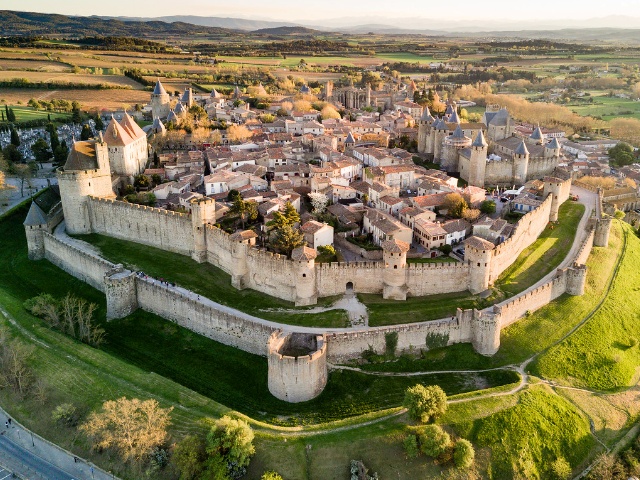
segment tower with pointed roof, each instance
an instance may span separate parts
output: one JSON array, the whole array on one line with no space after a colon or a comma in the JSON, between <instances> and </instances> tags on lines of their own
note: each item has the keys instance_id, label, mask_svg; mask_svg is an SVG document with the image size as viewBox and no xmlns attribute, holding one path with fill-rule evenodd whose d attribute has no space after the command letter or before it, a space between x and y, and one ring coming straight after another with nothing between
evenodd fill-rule
<instances>
[{"instance_id":1,"label":"tower with pointed roof","mask_svg":"<svg viewBox=\"0 0 640 480\"><path fill-rule=\"evenodd\" d=\"M526 183L528 170L529 159L530 155L524 140L523 139L514 151L513 158L513 181L517 184L522 185Z\"/></svg>"},{"instance_id":2,"label":"tower with pointed roof","mask_svg":"<svg viewBox=\"0 0 640 480\"><path fill-rule=\"evenodd\" d=\"M487 159L488 145L484 137L482 130L480 130L471 145L471 150L469 156L469 168L467 181L469 185L484 188L485 184L486 167Z\"/></svg>"},{"instance_id":3,"label":"tower with pointed roof","mask_svg":"<svg viewBox=\"0 0 640 480\"><path fill-rule=\"evenodd\" d=\"M418 143L418 153L429 153L428 145L430 136L430 127L434 119L431 115L428 106L425 106L421 117L418 123L418 135L417 139Z\"/></svg>"},{"instance_id":4,"label":"tower with pointed roof","mask_svg":"<svg viewBox=\"0 0 640 480\"><path fill-rule=\"evenodd\" d=\"M116 198L113 190L109 162L108 144L101 138L96 140L75 142L72 146L65 165L57 170L57 176L67 232L73 234L84 234L91 233L91 219L88 202L90 196L108 198Z\"/></svg>"},{"instance_id":5,"label":"tower with pointed roof","mask_svg":"<svg viewBox=\"0 0 640 480\"><path fill-rule=\"evenodd\" d=\"M166 118L169 113L170 109L170 97L161 83L159 79L158 79L151 96L151 101L150 103L152 111L152 116L155 118Z\"/></svg>"},{"instance_id":6,"label":"tower with pointed roof","mask_svg":"<svg viewBox=\"0 0 640 480\"><path fill-rule=\"evenodd\" d=\"M110 169L114 175L125 177L131 182L135 176L143 172L146 166L148 158L148 147L146 134L137 124L133 118L126 113L120 123L113 116L104 134L104 140L108 146Z\"/></svg>"}]
</instances>

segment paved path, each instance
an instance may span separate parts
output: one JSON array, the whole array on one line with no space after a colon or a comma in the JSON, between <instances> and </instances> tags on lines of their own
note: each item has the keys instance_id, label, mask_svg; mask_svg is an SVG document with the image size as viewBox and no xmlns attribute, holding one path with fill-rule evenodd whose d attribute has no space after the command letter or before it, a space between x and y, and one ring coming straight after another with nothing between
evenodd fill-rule
<instances>
[{"instance_id":1,"label":"paved path","mask_svg":"<svg viewBox=\"0 0 640 480\"><path fill-rule=\"evenodd\" d=\"M0 463L26 479L36 480L112 480L117 478L83 459L76 457L71 453L33 433L13 419L7 430L5 421L10 418L4 410L0 408L0 457Z\"/></svg>"}]
</instances>

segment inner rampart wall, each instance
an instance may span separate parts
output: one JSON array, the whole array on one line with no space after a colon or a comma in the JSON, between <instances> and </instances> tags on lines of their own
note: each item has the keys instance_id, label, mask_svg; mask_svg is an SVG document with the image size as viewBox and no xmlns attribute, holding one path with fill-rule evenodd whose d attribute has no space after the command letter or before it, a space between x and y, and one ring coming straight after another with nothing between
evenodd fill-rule
<instances>
[{"instance_id":1,"label":"inner rampart wall","mask_svg":"<svg viewBox=\"0 0 640 480\"><path fill-rule=\"evenodd\" d=\"M186 214L103 198L89 197L91 225L93 232L147 245L181 254L190 255L193 249L194 241L190 216Z\"/></svg>"},{"instance_id":2,"label":"inner rampart wall","mask_svg":"<svg viewBox=\"0 0 640 480\"><path fill-rule=\"evenodd\" d=\"M502 272L508 268L520 254L521 252L535 241L544 230L549 222L552 199L551 194L542 203L539 207L523 216L517 223L511 237L494 249L492 253L490 268L490 283L494 282Z\"/></svg>"}]
</instances>

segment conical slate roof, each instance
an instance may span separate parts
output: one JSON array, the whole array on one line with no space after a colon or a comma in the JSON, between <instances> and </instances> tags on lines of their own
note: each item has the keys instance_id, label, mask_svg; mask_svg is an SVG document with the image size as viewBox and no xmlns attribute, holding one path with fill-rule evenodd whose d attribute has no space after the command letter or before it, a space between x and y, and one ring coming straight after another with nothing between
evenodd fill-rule
<instances>
[{"instance_id":1,"label":"conical slate roof","mask_svg":"<svg viewBox=\"0 0 640 480\"><path fill-rule=\"evenodd\" d=\"M517 155L527 155L530 153L529 152L523 139L514 152Z\"/></svg>"},{"instance_id":2,"label":"conical slate roof","mask_svg":"<svg viewBox=\"0 0 640 480\"><path fill-rule=\"evenodd\" d=\"M532 133L530 137L531 139L536 141L539 143L544 141L544 135L541 130L539 126L537 126Z\"/></svg>"},{"instance_id":3,"label":"conical slate roof","mask_svg":"<svg viewBox=\"0 0 640 480\"><path fill-rule=\"evenodd\" d=\"M185 105L180 102L178 103L177 103L175 108L174 110L176 115L178 115L186 111Z\"/></svg>"},{"instance_id":4,"label":"conical slate roof","mask_svg":"<svg viewBox=\"0 0 640 480\"><path fill-rule=\"evenodd\" d=\"M546 146L546 148L553 149L560 149L561 147L557 138L554 137L551 142L549 142Z\"/></svg>"},{"instance_id":5,"label":"conical slate roof","mask_svg":"<svg viewBox=\"0 0 640 480\"><path fill-rule=\"evenodd\" d=\"M167 93L160 81L159 79L158 79L153 91L153 94L156 95L166 95Z\"/></svg>"},{"instance_id":6,"label":"conical slate roof","mask_svg":"<svg viewBox=\"0 0 640 480\"><path fill-rule=\"evenodd\" d=\"M27 226L43 225L47 223L46 215L40 207L34 202L32 202L27 216L23 224Z\"/></svg>"},{"instance_id":7,"label":"conical slate roof","mask_svg":"<svg viewBox=\"0 0 640 480\"><path fill-rule=\"evenodd\" d=\"M167 118L167 122L177 122L177 118L175 113L172 109L168 114Z\"/></svg>"},{"instance_id":8,"label":"conical slate roof","mask_svg":"<svg viewBox=\"0 0 640 480\"><path fill-rule=\"evenodd\" d=\"M193 102L193 94L191 88L186 88L182 96L181 101L183 103L188 104Z\"/></svg>"},{"instance_id":9,"label":"conical slate roof","mask_svg":"<svg viewBox=\"0 0 640 480\"><path fill-rule=\"evenodd\" d=\"M482 130L480 129L477 135L472 144L472 147L476 147L483 148L488 146L488 145L484 137Z\"/></svg>"},{"instance_id":10,"label":"conical slate roof","mask_svg":"<svg viewBox=\"0 0 640 480\"><path fill-rule=\"evenodd\" d=\"M446 108L445 113L446 116L448 116L452 115L455 111L454 105L450 103L449 103Z\"/></svg>"},{"instance_id":11,"label":"conical slate roof","mask_svg":"<svg viewBox=\"0 0 640 480\"><path fill-rule=\"evenodd\" d=\"M348 134L345 140L345 143L351 143L355 144L355 140L351 132L348 132Z\"/></svg>"},{"instance_id":12,"label":"conical slate roof","mask_svg":"<svg viewBox=\"0 0 640 480\"><path fill-rule=\"evenodd\" d=\"M210 96L212 98L221 98L221 94L214 88L215 89L212 89Z\"/></svg>"},{"instance_id":13,"label":"conical slate roof","mask_svg":"<svg viewBox=\"0 0 640 480\"><path fill-rule=\"evenodd\" d=\"M167 130L166 129L164 125L158 117L156 117L153 122L152 129L156 132L164 132Z\"/></svg>"},{"instance_id":14,"label":"conical slate roof","mask_svg":"<svg viewBox=\"0 0 640 480\"><path fill-rule=\"evenodd\" d=\"M421 118L422 121L429 121L434 118L430 115L430 111L428 105L424 108Z\"/></svg>"},{"instance_id":15,"label":"conical slate roof","mask_svg":"<svg viewBox=\"0 0 640 480\"><path fill-rule=\"evenodd\" d=\"M447 130L447 128L446 124L443 119L439 118L441 119L437 119L433 126L438 130Z\"/></svg>"},{"instance_id":16,"label":"conical slate roof","mask_svg":"<svg viewBox=\"0 0 640 480\"><path fill-rule=\"evenodd\" d=\"M452 138L459 139L464 139L465 137L464 133L460 125L461 124L458 124L452 136Z\"/></svg>"},{"instance_id":17,"label":"conical slate roof","mask_svg":"<svg viewBox=\"0 0 640 480\"><path fill-rule=\"evenodd\" d=\"M488 122L496 126L506 126L509 116L509 114L506 108L502 108L497 112L496 112L492 119Z\"/></svg>"},{"instance_id":18,"label":"conical slate roof","mask_svg":"<svg viewBox=\"0 0 640 480\"><path fill-rule=\"evenodd\" d=\"M449 117L449 123L455 123L460 124L461 122L461 121L457 113L454 109L450 116Z\"/></svg>"}]
</instances>

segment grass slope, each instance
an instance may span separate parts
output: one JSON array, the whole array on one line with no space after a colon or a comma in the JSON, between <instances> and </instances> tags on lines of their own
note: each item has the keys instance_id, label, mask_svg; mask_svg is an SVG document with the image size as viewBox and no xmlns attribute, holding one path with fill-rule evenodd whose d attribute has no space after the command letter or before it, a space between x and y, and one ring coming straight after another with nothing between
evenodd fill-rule
<instances>
[{"instance_id":1,"label":"grass slope","mask_svg":"<svg viewBox=\"0 0 640 480\"><path fill-rule=\"evenodd\" d=\"M51 120L64 120L69 118L71 114L65 113L61 113L49 112L42 110L37 110L31 107L17 106L9 106L12 108L16 116L16 122L23 122L33 120L40 120L47 119L50 114ZM4 110L4 106L0 106L1 109Z\"/></svg>"},{"instance_id":2,"label":"grass slope","mask_svg":"<svg viewBox=\"0 0 640 480\"><path fill-rule=\"evenodd\" d=\"M533 367L532 371L541 376L555 379L564 383L604 391L616 390L629 386L637 380L637 370L640 363L640 349L637 342L640 337L640 327L637 306L640 302L640 273L637 268L640 263L640 240L633 233L630 227L625 224L624 230L627 240L625 260L621 263L619 273L613 284L610 292L601 307L589 321L570 337L544 354Z\"/></svg>"},{"instance_id":3,"label":"grass slope","mask_svg":"<svg viewBox=\"0 0 640 480\"><path fill-rule=\"evenodd\" d=\"M509 296L515 295L527 289L557 267L567 255L573 243L577 227L585 209L584 205L572 202L565 202L559 209L558 224L551 228L547 226L538 239L521 253L513 264L500 275L495 286Z\"/></svg>"},{"instance_id":4,"label":"grass slope","mask_svg":"<svg viewBox=\"0 0 640 480\"><path fill-rule=\"evenodd\" d=\"M574 468L585 459L594 446L594 440L590 433L588 420L570 403L544 386L533 386L518 395L518 403L479 419L467 423L453 424L454 429L461 435L470 439L480 447L491 448L490 473L489 478L500 479L527 478L550 478L550 465L557 457L564 457Z\"/></svg>"},{"instance_id":5,"label":"grass slope","mask_svg":"<svg viewBox=\"0 0 640 480\"><path fill-rule=\"evenodd\" d=\"M162 278L176 283L214 301L266 319L288 324L321 327L348 327L348 319L345 310L335 310L315 314L307 313L305 308L295 308L293 303L278 299L250 289L238 290L231 285L230 276L220 269L208 263L199 264L189 257L136 243L112 238L102 235L92 234L77 237L101 249L104 257L116 263L122 263L136 270L142 270L149 275L158 278ZM321 299L320 305L330 305L336 298ZM296 312L279 312L274 309L298 310Z\"/></svg>"}]
</instances>

